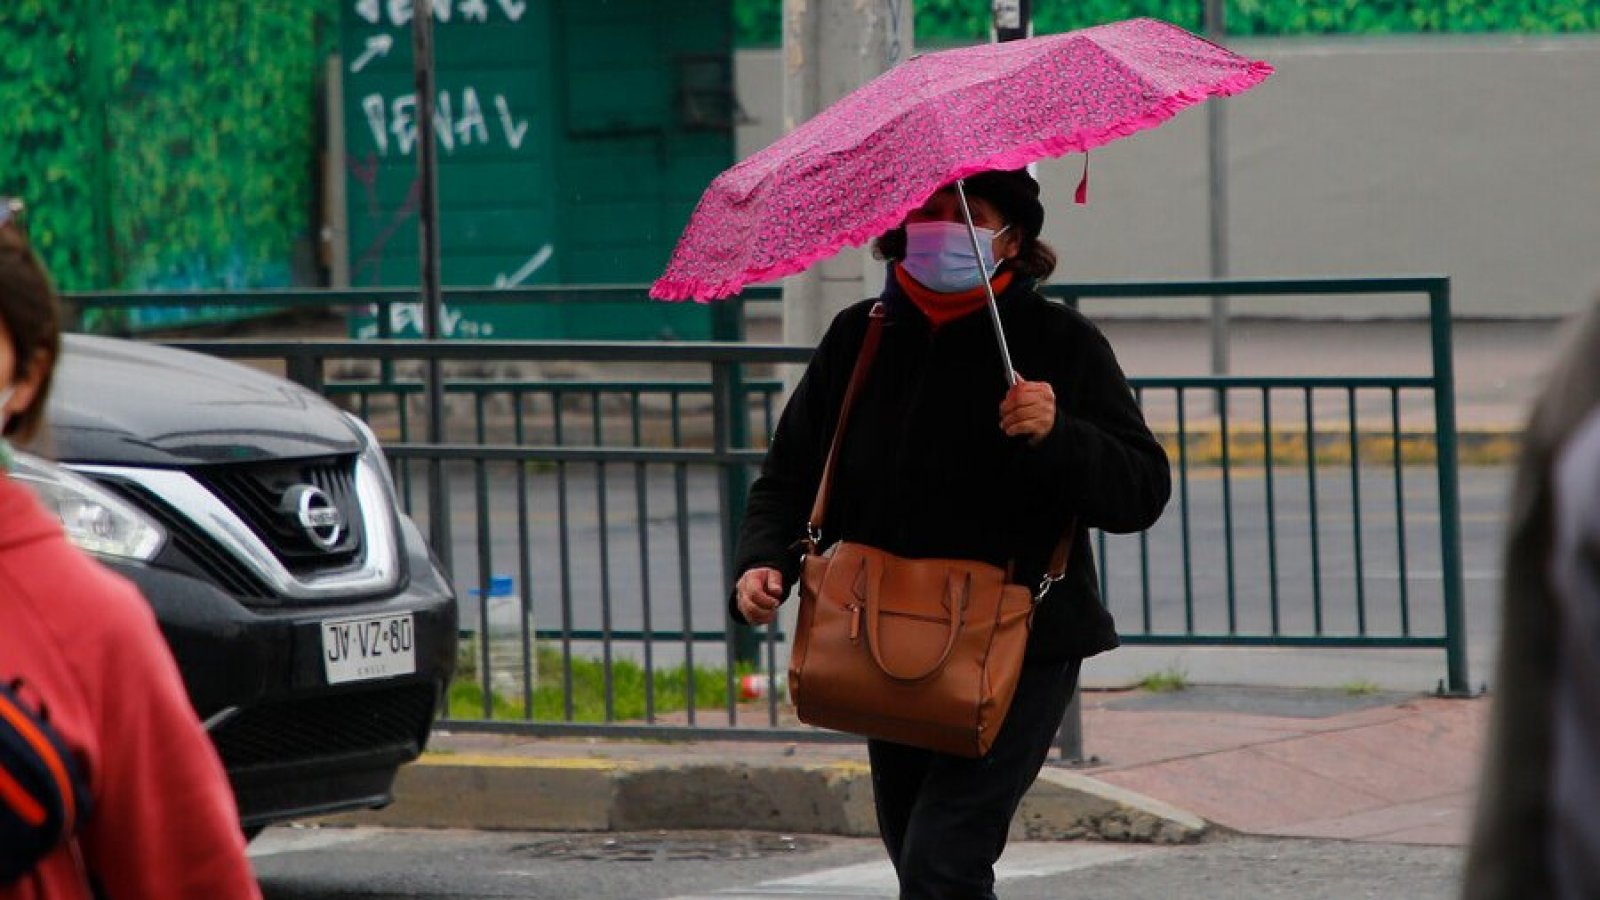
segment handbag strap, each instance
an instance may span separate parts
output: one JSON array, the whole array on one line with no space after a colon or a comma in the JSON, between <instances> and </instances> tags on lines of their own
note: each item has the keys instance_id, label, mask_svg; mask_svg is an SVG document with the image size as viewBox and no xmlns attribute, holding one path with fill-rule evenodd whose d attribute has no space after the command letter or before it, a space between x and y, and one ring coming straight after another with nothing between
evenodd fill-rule
<instances>
[{"instance_id":1,"label":"handbag strap","mask_svg":"<svg viewBox=\"0 0 1600 900\"><path fill-rule=\"evenodd\" d=\"M886 309L880 300L873 307L869 316L868 328L854 366L846 391L807 525L805 542L809 553L817 554L825 513L829 502L836 463L854 402L876 356L886 318Z\"/></svg>"},{"instance_id":2,"label":"handbag strap","mask_svg":"<svg viewBox=\"0 0 1600 900\"><path fill-rule=\"evenodd\" d=\"M868 327L850 377L807 524L803 545L808 554L818 554L824 517L829 503L837 459L855 401L876 357L886 319L886 311L883 301L875 303L870 313ZM1033 597L1035 603L1041 601L1052 585L1063 579L1070 560L1077 521L1075 516L1069 522L1052 553L1049 569L1041 579Z\"/></svg>"}]
</instances>

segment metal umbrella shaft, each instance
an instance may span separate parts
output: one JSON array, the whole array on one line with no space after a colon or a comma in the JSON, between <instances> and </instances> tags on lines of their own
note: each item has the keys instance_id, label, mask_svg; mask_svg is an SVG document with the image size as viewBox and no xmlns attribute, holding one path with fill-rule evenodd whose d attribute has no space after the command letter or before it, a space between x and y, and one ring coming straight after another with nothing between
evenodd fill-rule
<instances>
[{"instance_id":1,"label":"metal umbrella shaft","mask_svg":"<svg viewBox=\"0 0 1600 900\"><path fill-rule=\"evenodd\" d=\"M1008 387L1017 383L1017 377L1012 362L1000 317L996 299L990 279L992 273L986 270L984 263L985 259L964 189L964 180L957 180L955 184L963 216L979 267L982 282L1001 357L1005 382Z\"/></svg>"}]
</instances>

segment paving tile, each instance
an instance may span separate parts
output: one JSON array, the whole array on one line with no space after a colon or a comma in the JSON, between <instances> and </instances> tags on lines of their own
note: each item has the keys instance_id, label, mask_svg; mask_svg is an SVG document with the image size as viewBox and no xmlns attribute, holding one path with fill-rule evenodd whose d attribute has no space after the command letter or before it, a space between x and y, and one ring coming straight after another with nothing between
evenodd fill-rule
<instances>
[{"instance_id":1,"label":"paving tile","mask_svg":"<svg viewBox=\"0 0 1600 900\"><path fill-rule=\"evenodd\" d=\"M1339 783L1400 802L1419 800L1466 788L1475 781L1476 767L1466 767L1449 758L1444 759L1411 729L1391 725L1328 734L1258 747L1261 753L1280 762L1310 771Z\"/></svg>"},{"instance_id":2,"label":"paving tile","mask_svg":"<svg viewBox=\"0 0 1600 900\"><path fill-rule=\"evenodd\" d=\"M1095 774L1098 779L1159 799L1227 827L1246 832L1258 832L1316 818L1350 815L1388 805L1389 799L1271 757L1256 747L1236 751L1171 761L1132 769Z\"/></svg>"},{"instance_id":3,"label":"paving tile","mask_svg":"<svg viewBox=\"0 0 1600 900\"><path fill-rule=\"evenodd\" d=\"M1248 832L1404 842L1456 844L1468 834L1489 705L1488 700L1421 697L1397 705L1313 719L1164 711L1085 711L1085 751L1105 759L1105 766L1087 770L1093 776L1189 810L1221 825Z\"/></svg>"},{"instance_id":4,"label":"paving tile","mask_svg":"<svg viewBox=\"0 0 1600 900\"><path fill-rule=\"evenodd\" d=\"M1265 722L1200 714L1171 714L1155 717L1140 713L1106 713L1093 718L1086 718L1084 728L1084 752L1102 759L1106 771L1292 739L1305 733L1300 729L1273 721Z\"/></svg>"}]
</instances>

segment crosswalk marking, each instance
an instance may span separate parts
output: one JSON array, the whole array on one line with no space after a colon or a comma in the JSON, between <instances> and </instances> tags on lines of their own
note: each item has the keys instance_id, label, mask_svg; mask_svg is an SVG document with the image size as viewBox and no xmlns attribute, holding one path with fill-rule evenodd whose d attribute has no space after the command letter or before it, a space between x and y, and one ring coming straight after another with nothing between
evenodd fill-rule
<instances>
[{"instance_id":1,"label":"crosswalk marking","mask_svg":"<svg viewBox=\"0 0 1600 900\"><path fill-rule=\"evenodd\" d=\"M247 855L252 858L261 858L280 854L313 851L366 840L375 833L372 829L356 828L315 828L279 827L268 830L250 844Z\"/></svg>"},{"instance_id":2,"label":"crosswalk marking","mask_svg":"<svg viewBox=\"0 0 1600 900\"><path fill-rule=\"evenodd\" d=\"M813 900L857 900L861 898L895 898L899 892L892 866L884 860L822 870L799 876L764 881L752 886L677 897L671 900L764 900L777 897L804 897ZM1159 850L1148 846L1088 843L1055 843L1034 842L1012 844L996 868L996 881L1003 882L1053 875L1132 859Z\"/></svg>"}]
</instances>

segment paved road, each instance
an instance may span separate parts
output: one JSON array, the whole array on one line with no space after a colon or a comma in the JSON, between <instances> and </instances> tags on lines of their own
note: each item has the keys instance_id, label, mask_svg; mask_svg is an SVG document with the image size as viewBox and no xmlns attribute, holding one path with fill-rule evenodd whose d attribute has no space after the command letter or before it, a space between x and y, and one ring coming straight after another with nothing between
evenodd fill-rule
<instances>
[{"instance_id":1,"label":"paved road","mask_svg":"<svg viewBox=\"0 0 1600 900\"><path fill-rule=\"evenodd\" d=\"M803 897L825 900L895 897L892 873L876 840L729 832L618 834L506 833L274 828L252 845L253 860L267 900L432 900L448 898L590 898L606 900L736 900L742 898ZM1186 900L1237 900L1241 897L1328 900L1362 897L1446 898L1455 896L1462 858L1459 849L1321 841L1232 838L1180 848L1092 843L1014 843L999 866L999 893L1009 899L1182 897Z\"/></svg>"},{"instance_id":2,"label":"paved road","mask_svg":"<svg viewBox=\"0 0 1600 900\"><path fill-rule=\"evenodd\" d=\"M1436 475L1430 468L1363 468L1358 481L1347 467L1274 467L1270 485L1262 468L1238 469L1224 480L1216 469L1197 469L1179 479L1169 511L1146 538L1109 536L1096 550L1106 569L1106 594L1125 634L1271 634L1275 624L1285 633L1343 635L1442 635L1443 607ZM473 474L465 470L454 476L452 513L457 581L464 588L463 622L475 628L481 612L469 593L479 578L481 552L487 553L486 570L532 586L534 620L539 629L640 629L720 631L725 587L715 473L703 467L609 465L602 474L586 463L532 471L519 492L513 466L487 466L481 508ZM1149 648L1116 656L1124 664L1088 673L1114 683L1166 668L1183 668L1193 679L1337 685L1363 679L1398 689L1430 690L1446 671L1439 651L1294 651L1298 658L1323 661L1306 667L1258 665L1273 653ZM1465 468L1461 476L1464 594L1472 684L1489 681L1499 627L1496 601L1499 547L1509 469ZM488 601L491 625L514 629L518 600L506 596ZM666 640L650 648L658 665L676 665L684 656L681 641ZM723 647L701 645L697 659L721 660ZM641 644L617 643L617 654L641 658ZM577 652L598 655L598 645L578 645ZM529 556L526 576L520 549L525 539Z\"/></svg>"}]
</instances>

